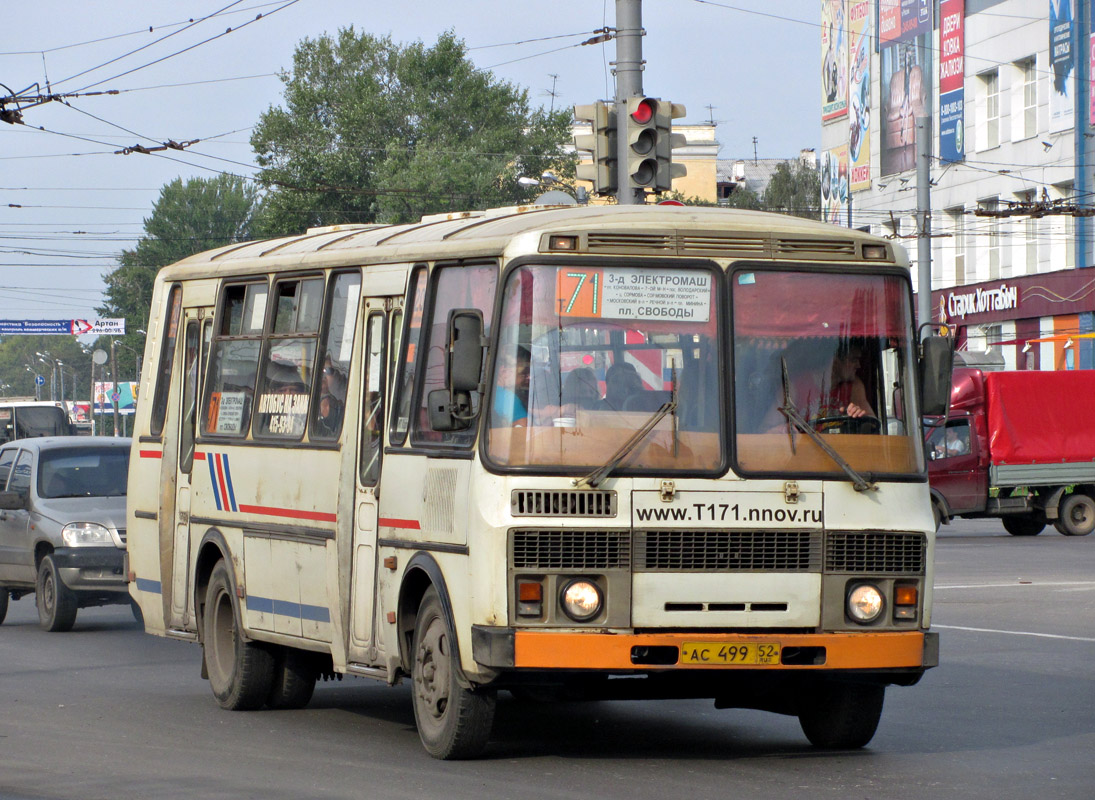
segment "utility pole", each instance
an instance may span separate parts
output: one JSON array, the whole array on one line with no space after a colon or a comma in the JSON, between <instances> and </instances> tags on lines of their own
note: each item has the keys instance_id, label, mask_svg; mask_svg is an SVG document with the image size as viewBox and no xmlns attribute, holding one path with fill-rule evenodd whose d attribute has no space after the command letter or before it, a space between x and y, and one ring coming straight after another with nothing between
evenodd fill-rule
<instances>
[{"instance_id":1,"label":"utility pole","mask_svg":"<svg viewBox=\"0 0 1095 800\"><path fill-rule=\"evenodd\" d=\"M917 304L918 326L932 321L931 234L930 182L931 118L925 116L915 119L915 127L917 154L917 245L918 275L917 290L918 300ZM927 335L927 329L923 332Z\"/></svg>"},{"instance_id":2,"label":"utility pole","mask_svg":"<svg viewBox=\"0 0 1095 800\"><path fill-rule=\"evenodd\" d=\"M615 70L616 76L617 148L619 171L617 202L621 205L638 204L637 193L626 179L629 149L627 121L628 108L627 99L643 96L642 73L643 69L641 0L616 0L616 55Z\"/></svg>"},{"instance_id":3,"label":"utility pole","mask_svg":"<svg viewBox=\"0 0 1095 800\"><path fill-rule=\"evenodd\" d=\"M120 384L119 384L115 353L115 342L114 337L111 337L110 350L112 379L114 388L111 396L113 408L113 437L119 437L119 402Z\"/></svg>"}]
</instances>

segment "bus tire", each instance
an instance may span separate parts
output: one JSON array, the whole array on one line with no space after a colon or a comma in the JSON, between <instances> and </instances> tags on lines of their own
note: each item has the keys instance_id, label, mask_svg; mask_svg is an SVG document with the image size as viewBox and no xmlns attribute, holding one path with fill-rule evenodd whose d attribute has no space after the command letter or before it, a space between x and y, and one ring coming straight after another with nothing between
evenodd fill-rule
<instances>
[{"instance_id":1,"label":"bus tire","mask_svg":"<svg viewBox=\"0 0 1095 800\"><path fill-rule=\"evenodd\" d=\"M2 624L6 616L8 610L9 600L9 594L6 588L0 586L0 624Z\"/></svg>"},{"instance_id":2,"label":"bus tire","mask_svg":"<svg viewBox=\"0 0 1095 800\"><path fill-rule=\"evenodd\" d=\"M1063 499L1059 508L1059 517L1055 525L1062 534L1072 536L1085 536L1095 530L1095 499L1083 492L1074 492Z\"/></svg>"},{"instance_id":3,"label":"bus tire","mask_svg":"<svg viewBox=\"0 0 1095 800\"><path fill-rule=\"evenodd\" d=\"M262 644L246 641L241 633L240 614L227 568L223 559L216 564L211 573L207 589L203 620L203 638L204 657L210 685L219 705L227 710L251 710L260 708L266 703L274 681L274 658Z\"/></svg>"},{"instance_id":4,"label":"bus tire","mask_svg":"<svg viewBox=\"0 0 1095 800\"><path fill-rule=\"evenodd\" d=\"M816 747L826 749L858 749L868 744L873 737L880 720L884 701L885 685L831 681L808 684L802 692L799 702L799 719L801 728L810 742Z\"/></svg>"},{"instance_id":5,"label":"bus tire","mask_svg":"<svg viewBox=\"0 0 1095 800\"><path fill-rule=\"evenodd\" d=\"M41 629L52 632L63 632L71 630L74 625L78 610L77 597L62 581L52 555L45 555L40 563L36 583L36 602Z\"/></svg>"},{"instance_id":6,"label":"bus tire","mask_svg":"<svg viewBox=\"0 0 1095 800\"><path fill-rule=\"evenodd\" d=\"M1046 523L1045 519L1040 516L1015 515L1002 517L1002 525L1008 533L1014 536L1034 536L1040 534L1045 527Z\"/></svg>"},{"instance_id":7,"label":"bus tire","mask_svg":"<svg viewBox=\"0 0 1095 800\"><path fill-rule=\"evenodd\" d=\"M413 705L417 728L424 748L435 758L450 760L472 758L482 754L490 735L496 706L496 691L483 689L473 691L460 686L457 676L458 665L455 658L455 636L451 630L436 590L431 587L425 594L418 611L415 625L412 676Z\"/></svg>"},{"instance_id":8,"label":"bus tire","mask_svg":"<svg viewBox=\"0 0 1095 800\"><path fill-rule=\"evenodd\" d=\"M266 699L266 705L272 709L279 710L303 708L309 703L314 691L317 679L317 673L309 656L294 648L280 647L276 652L271 689Z\"/></svg>"}]
</instances>

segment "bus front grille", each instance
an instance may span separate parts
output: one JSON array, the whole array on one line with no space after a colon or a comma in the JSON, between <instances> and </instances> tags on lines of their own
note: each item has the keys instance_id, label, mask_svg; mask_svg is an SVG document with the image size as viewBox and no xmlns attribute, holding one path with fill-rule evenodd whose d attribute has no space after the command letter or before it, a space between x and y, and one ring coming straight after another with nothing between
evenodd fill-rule
<instances>
[{"instance_id":1,"label":"bus front grille","mask_svg":"<svg viewBox=\"0 0 1095 800\"><path fill-rule=\"evenodd\" d=\"M821 567L822 540L820 531L767 530L745 531L657 531L636 531L634 547L634 567L636 571L750 571L819 572Z\"/></svg>"},{"instance_id":2,"label":"bus front grille","mask_svg":"<svg viewBox=\"0 0 1095 800\"><path fill-rule=\"evenodd\" d=\"M630 534L626 531L529 530L513 531L511 561L514 568L542 570L561 569L573 570L596 569L627 569L630 561Z\"/></svg>"},{"instance_id":3,"label":"bus front grille","mask_svg":"<svg viewBox=\"0 0 1095 800\"><path fill-rule=\"evenodd\" d=\"M832 573L859 573L917 575L924 575L926 556L926 540L922 534L889 532L828 532L824 571Z\"/></svg>"},{"instance_id":4,"label":"bus front grille","mask_svg":"<svg viewBox=\"0 0 1095 800\"><path fill-rule=\"evenodd\" d=\"M511 515L518 516L610 517L615 517L617 512L616 491L539 490L517 489L511 492Z\"/></svg>"}]
</instances>

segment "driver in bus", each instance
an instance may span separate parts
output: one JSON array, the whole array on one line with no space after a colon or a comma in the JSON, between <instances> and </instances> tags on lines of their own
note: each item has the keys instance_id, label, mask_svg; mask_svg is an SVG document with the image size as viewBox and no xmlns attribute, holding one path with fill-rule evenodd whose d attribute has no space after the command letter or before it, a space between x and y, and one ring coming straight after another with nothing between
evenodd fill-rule
<instances>
[{"instance_id":1,"label":"driver in bus","mask_svg":"<svg viewBox=\"0 0 1095 800\"><path fill-rule=\"evenodd\" d=\"M531 354L526 347L500 349L496 369L494 398L491 423L493 427L523 427L527 425L528 419L527 405L529 396Z\"/></svg>"},{"instance_id":2,"label":"driver in bus","mask_svg":"<svg viewBox=\"0 0 1095 800\"><path fill-rule=\"evenodd\" d=\"M809 421L844 417L859 418L874 415L864 384L858 373L862 359L862 347L856 343L841 342L831 363L820 358L816 348L808 348L808 342L797 342L797 347L788 348L786 357L790 376L790 399L801 415ZM771 434L785 429L789 421L780 409L784 404L782 380L777 391L776 401L764 419L760 429Z\"/></svg>"}]
</instances>

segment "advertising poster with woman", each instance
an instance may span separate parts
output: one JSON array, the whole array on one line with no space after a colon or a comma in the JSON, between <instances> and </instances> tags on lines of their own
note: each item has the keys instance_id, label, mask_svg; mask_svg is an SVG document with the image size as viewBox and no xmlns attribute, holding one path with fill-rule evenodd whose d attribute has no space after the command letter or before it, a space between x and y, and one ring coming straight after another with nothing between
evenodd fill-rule
<instances>
[{"instance_id":1,"label":"advertising poster with woman","mask_svg":"<svg viewBox=\"0 0 1095 800\"><path fill-rule=\"evenodd\" d=\"M880 0L880 87L880 174L887 175L915 168L916 158L915 120L919 117L930 117L932 107L932 4L927 0L900 0L899 8L893 0Z\"/></svg>"},{"instance_id":2,"label":"advertising poster with woman","mask_svg":"<svg viewBox=\"0 0 1095 800\"><path fill-rule=\"evenodd\" d=\"M822 0L822 120L827 121L846 115L848 108L848 85L847 81L848 59L848 45L845 10L845 0Z\"/></svg>"},{"instance_id":3,"label":"advertising poster with woman","mask_svg":"<svg viewBox=\"0 0 1095 800\"><path fill-rule=\"evenodd\" d=\"M846 213L849 189L848 170L849 166L847 145L842 146L821 152L821 172L820 176L822 216L823 221L842 226L847 224Z\"/></svg>"}]
</instances>

